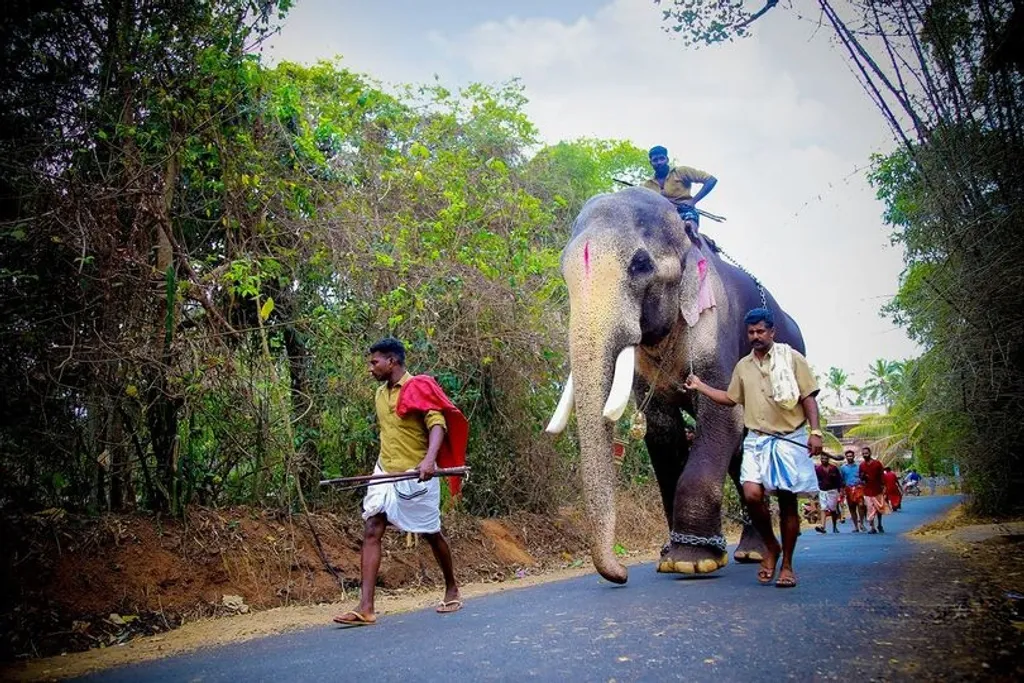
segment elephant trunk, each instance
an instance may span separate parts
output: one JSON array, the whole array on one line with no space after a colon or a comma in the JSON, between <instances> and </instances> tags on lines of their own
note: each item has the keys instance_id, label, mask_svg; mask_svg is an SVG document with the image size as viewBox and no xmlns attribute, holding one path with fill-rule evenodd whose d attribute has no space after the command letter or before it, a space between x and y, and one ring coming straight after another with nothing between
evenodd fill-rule
<instances>
[{"instance_id":1,"label":"elephant trunk","mask_svg":"<svg viewBox=\"0 0 1024 683\"><path fill-rule=\"evenodd\" d=\"M617 584L626 583L628 571L617 559L613 551L616 521L615 494L616 473L612 457L613 422L620 417L627 403L633 379L634 348L630 345L617 354L609 339L599 341L573 330L570 337L570 355L572 365L581 456L581 469L586 516L590 523L591 554L595 567L604 578Z\"/></svg>"},{"instance_id":2,"label":"elephant trunk","mask_svg":"<svg viewBox=\"0 0 1024 683\"><path fill-rule=\"evenodd\" d=\"M580 450L582 483L586 517L589 523L591 554L595 567L604 578L614 583L626 583L628 573L613 552L616 516L615 503L616 472L612 456L613 426L626 407L632 387L634 370L634 345L640 342L640 307L630 289L627 275L622 265L625 253L633 254L632 247L619 245L621 234L616 230L579 236L563 252L562 266L570 301L569 348L572 373L548 431L556 432L564 428L570 406L575 402Z\"/></svg>"}]
</instances>

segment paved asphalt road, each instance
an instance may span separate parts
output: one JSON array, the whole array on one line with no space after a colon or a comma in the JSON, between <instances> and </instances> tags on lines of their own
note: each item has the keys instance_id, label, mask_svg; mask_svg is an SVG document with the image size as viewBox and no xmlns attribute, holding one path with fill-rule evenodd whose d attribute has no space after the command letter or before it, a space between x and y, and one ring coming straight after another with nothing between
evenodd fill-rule
<instances>
[{"instance_id":1,"label":"paved asphalt road","mask_svg":"<svg viewBox=\"0 0 1024 683\"><path fill-rule=\"evenodd\" d=\"M796 565L799 587L785 590L756 584L756 566L733 564L707 578L679 578L655 573L653 565L632 566L628 584L619 588L593 575L472 599L458 614L438 615L431 610L384 616L375 626L345 629L321 627L99 673L82 680L95 681L460 681L532 679L546 681L766 680L887 677L886 661L900 653L886 652L870 628L889 606L878 585L879 578L891 577L914 558L913 544L901 535L955 505L955 497L925 497L906 500L903 512L886 517L887 535L849 534L850 523L841 526L841 534L821 536L807 529L799 540ZM814 644L823 617L834 621L833 648Z\"/></svg>"}]
</instances>

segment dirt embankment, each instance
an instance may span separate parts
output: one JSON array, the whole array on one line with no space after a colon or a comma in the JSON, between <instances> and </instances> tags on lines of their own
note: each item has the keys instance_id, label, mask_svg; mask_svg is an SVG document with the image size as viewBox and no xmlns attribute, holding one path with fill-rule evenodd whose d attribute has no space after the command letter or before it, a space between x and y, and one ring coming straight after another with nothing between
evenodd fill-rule
<instances>
[{"instance_id":1,"label":"dirt embankment","mask_svg":"<svg viewBox=\"0 0 1024 683\"><path fill-rule=\"evenodd\" d=\"M978 518L958 507L944 518L919 528L908 536L917 542L918 560L901 576L880 585L880 589L893 603L894 644L903 646L897 667L910 680L975 680L1024 681L1024 520Z\"/></svg>"},{"instance_id":2,"label":"dirt embankment","mask_svg":"<svg viewBox=\"0 0 1024 683\"><path fill-rule=\"evenodd\" d=\"M362 524L357 514L280 515L244 508L192 511L181 521L146 515L107 515L96 518L71 517L58 510L3 521L2 535L5 554L0 627L3 660L32 658L124 644L138 636L160 634L205 617L231 615L279 607L353 600L357 598ZM452 546L458 578L462 584L521 582L546 571L589 567L584 520L578 510L566 507L553 517L523 514L497 519L480 519L457 513L445 516L445 529ZM385 601L407 594L422 599L425 589L444 585L427 543L392 530L387 534L379 583ZM666 530L658 496L651 490L619 498L618 553L645 557L664 540Z\"/></svg>"}]
</instances>

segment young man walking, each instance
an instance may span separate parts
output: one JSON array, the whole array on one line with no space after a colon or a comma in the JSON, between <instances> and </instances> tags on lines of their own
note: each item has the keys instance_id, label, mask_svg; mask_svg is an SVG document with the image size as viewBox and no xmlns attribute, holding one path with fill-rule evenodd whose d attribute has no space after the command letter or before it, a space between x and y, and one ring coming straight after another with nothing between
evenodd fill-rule
<instances>
[{"instance_id":1,"label":"young man walking","mask_svg":"<svg viewBox=\"0 0 1024 683\"><path fill-rule=\"evenodd\" d=\"M427 375L412 376L405 368L405 349L401 342L387 337L370 347L369 364L370 373L381 385L375 394L375 406L380 432L380 454L374 473L399 473L415 471L418 477L392 483L370 484L363 502L364 536L361 558L361 593L358 608L333 617L335 622L347 626L369 625L376 622L375 603L375 588L381 560L381 541L388 523L405 532L422 534L429 544L444 577L445 594L436 611L440 613L455 612L463 606L454 574L449 544L441 532L440 515L440 482L433 476L438 464L444 467L464 465L469 425L460 411L453 405L433 378ZM457 493L457 479L451 479L453 493Z\"/></svg>"},{"instance_id":2,"label":"young man walking","mask_svg":"<svg viewBox=\"0 0 1024 683\"><path fill-rule=\"evenodd\" d=\"M843 479L839 469L830 460L830 456L826 453L822 453L820 457L820 464L815 467L819 491L818 498L821 517L818 525L814 529L820 533L826 533L826 519L831 518L833 533L839 533L838 525L839 517L839 499L843 484Z\"/></svg>"},{"instance_id":3,"label":"young man walking","mask_svg":"<svg viewBox=\"0 0 1024 683\"><path fill-rule=\"evenodd\" d=\"M866 516L866 510L863 503L863 492L858 465L855 461L855 453L852 449L844 452L846 463L839 468L843 479L844 487L844 494L854 527L852 533L859 533L864 530L864 524Z\"/></svg>"},{"instance_id":4,"label":"young man walking","mask_svg":"<svg viewBox=\"0 0 1024 683\"><path fill-rule=\"evenodd\" d=\"M884 469L880 461L873 459L871 449L865 446L862 450L862 462L859 468L860 479L863 483L864 501L867 508L867 519L869 526L868 534L884 533L882 518L886 510L884 479ZM877 519L877 533L876 530L876 517Z\"/></svg>"}]
</instances>

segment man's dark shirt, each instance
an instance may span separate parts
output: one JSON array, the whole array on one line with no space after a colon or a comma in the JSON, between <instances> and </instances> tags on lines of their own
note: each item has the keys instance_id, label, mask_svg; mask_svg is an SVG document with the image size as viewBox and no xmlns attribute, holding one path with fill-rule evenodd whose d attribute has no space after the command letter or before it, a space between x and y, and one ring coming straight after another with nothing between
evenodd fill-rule
<instances>
[{"instance_id":1,"label":"man's dark shirt","mask_svg":"<svg viewBox=\"0 0 1024 683\"><path fill-rule=\"evenodd\" d=\"M843 486L843 478L838 468L834 465L821 466L820 464L815 466L815 470L818 483L818 488L823 491L840 490Z\"/></svg>"}]
</instances>

